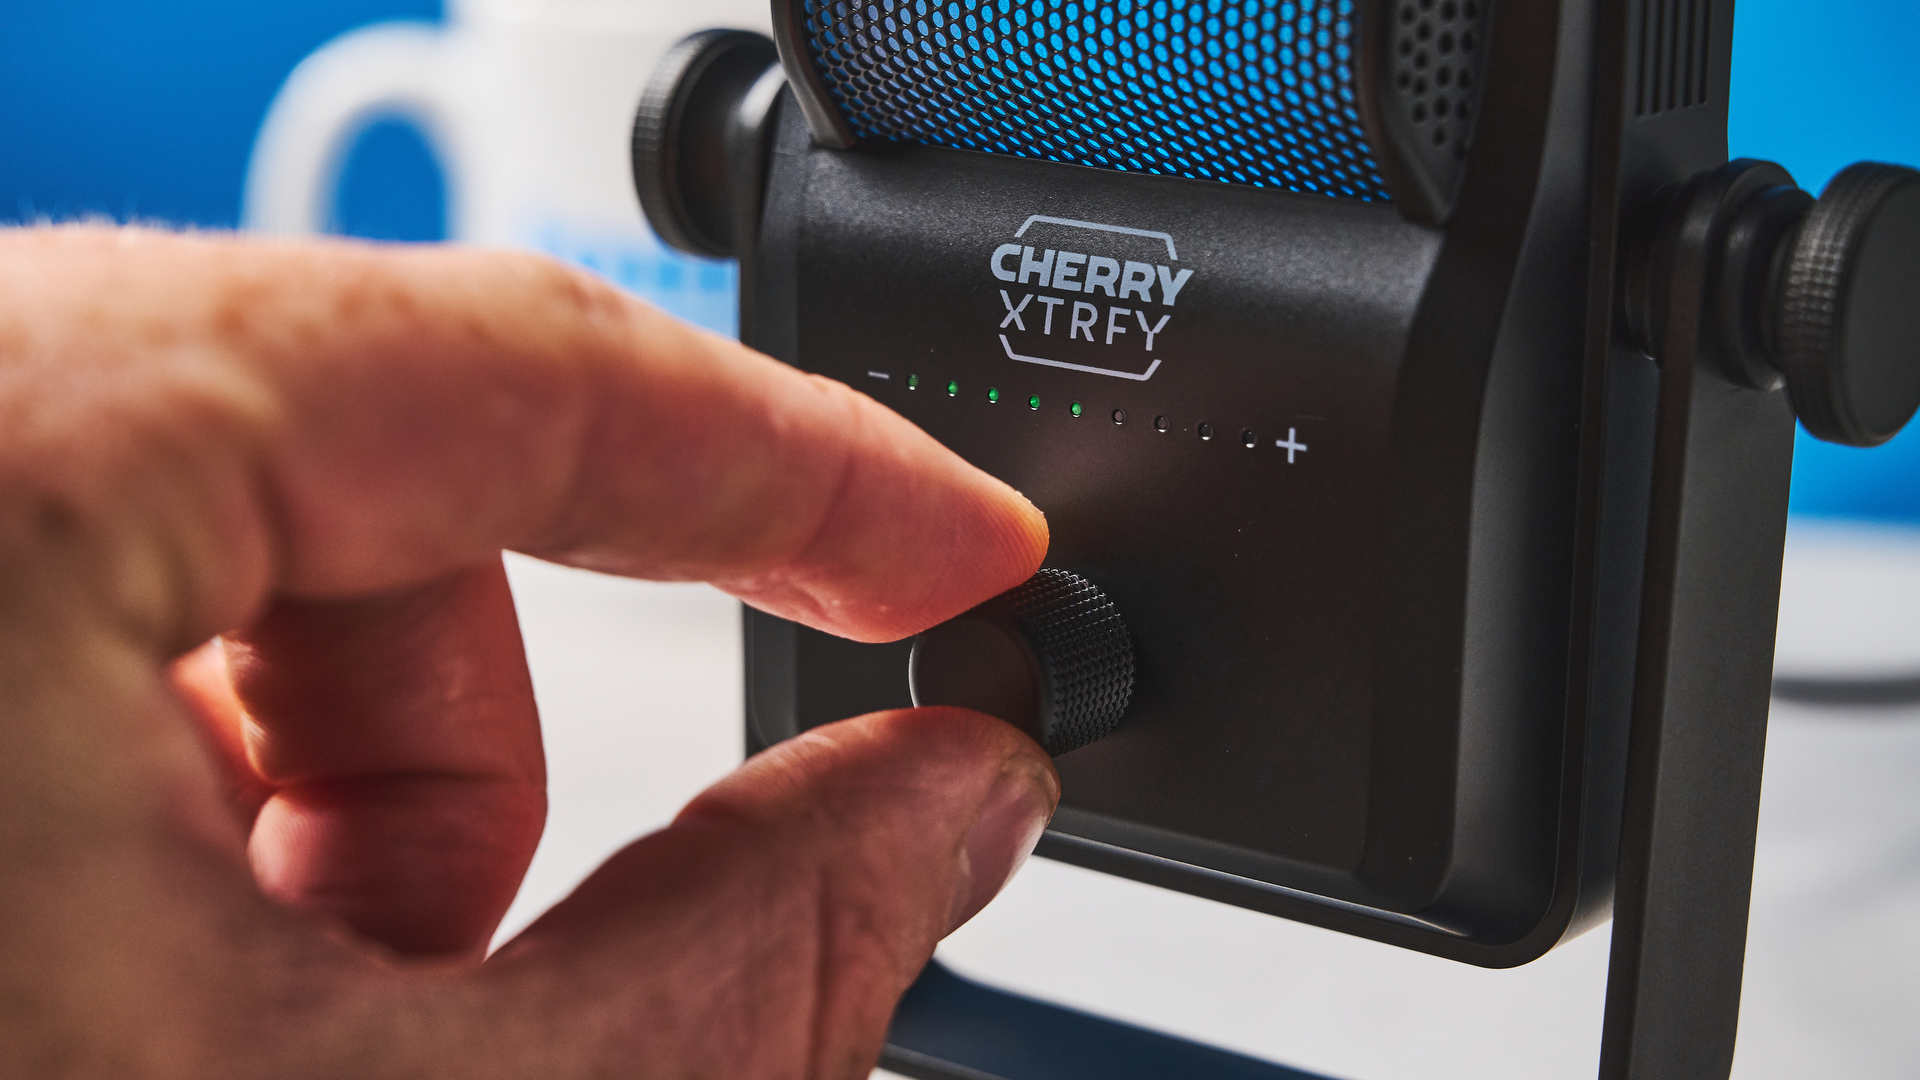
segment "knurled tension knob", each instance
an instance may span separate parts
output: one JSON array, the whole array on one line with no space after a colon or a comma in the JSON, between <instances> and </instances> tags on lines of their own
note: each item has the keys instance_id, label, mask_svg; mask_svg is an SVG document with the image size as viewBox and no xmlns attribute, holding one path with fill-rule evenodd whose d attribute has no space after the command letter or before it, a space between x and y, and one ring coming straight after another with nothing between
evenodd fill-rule
<instances>
[{"instance_id":1,"label":"knurled tension knob","mask_svg":"<svg viewBox=\"0 0 1920 1080\"><path fill-rule=\"evenodd\" d=\"M1861 162L1838 173L1801 224L1782 265L1769 336L1771 350L1786 379L1796 413L1811 434L1828 441L1863 447L1882 444L1903 428L1920 406L1920 172L1900 166Z\"/></svg>"},{"instance_id":2,"label":"knurled tension knob","mask_svg":"<svg viewBox=\"0 0 1920 1080\"><path fill-rule=\"evenodd\" d=\"M1826 441L1861 447L1880 445L1898 433L1920 408L1920 172L1900 166L1861 162L1840 172L1816 202L1778 164L1740 159L1661 193L1632 242L1626 293L1628 323L1641 347L1658 358L1674 304L1698 304L1726 374L1740 385L1771 392L1784 383L1795 412L1810 433ZM1691 271L1706 283L1704 295L1678 267L1688 246L1702 247L1709 266Z\"/></svg>"},{"instance_id":3,"label":"knurled tension knob","mask_svg":"<svg viewBox=\"0 0 1920 1080\"><path fill-rule=\"evenodd\" d=\"M1119 724L1133 693L1134 667L1131 641L1117 608L1096 586L1076 574L1045 568L1021 585L916 637L909 662L909 682L915 706L961 706L1002 718L1027 732L1050 754L1058 756L1103 738Z\"/></svg>"},{"instance_id":4,"label":"knurled tension knob","mask_svg":"<svg viewBox=\"0 0 1920 1080\"><path fill-rule=\"evenodd\" d=\"M764 35L740 30L706 30L682 39L667 52L645 87L632 131L631 154L635 190L647 219L665 243L683 252L713 258L737 257L756 217L773 130L769 119L784 81L774 43Z\"/></svg>"}]
</instances>

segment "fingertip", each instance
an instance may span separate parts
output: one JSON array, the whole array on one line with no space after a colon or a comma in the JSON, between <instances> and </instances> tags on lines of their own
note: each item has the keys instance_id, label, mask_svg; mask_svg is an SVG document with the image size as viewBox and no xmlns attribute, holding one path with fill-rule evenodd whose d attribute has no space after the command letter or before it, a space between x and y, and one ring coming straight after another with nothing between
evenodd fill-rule
<instances>
[{"instance_id":1,"label":"fingertip","mask_svg":"<svg viewBox=\"0 0 1920 1080\"><path fill-rule=\"evenodd\" d=\"M937 753L944 756L977 757L984 767L991 761L1001 773L1015 776L1033 788L1044 802L1048 817L1060 799L1060 780L1053 760L1039 744L1019 728L989 714L962 707L928 706L884 711L855 719L875 728L877 739L892 745L898 753L916 754Z\"/></svg>"},{"instance_id":2,"label":"fingertip","mask_svg":"<svg viewBox=\"0 0 1920 1080\"><path fill-rule=\"evenodd\" d=\"M1021 492L1008 486L1017 502L1016 517L1020 525L1020 537L1023 542L1026 556L1024 560L1025 576L1029 577L1041 567L1050 546L1050 527L1044 513Z\"/></svg>"},{"instance_id":3,"label":"fingertip","mask_svg":"<svg viewBox=\"0 0 1920 1080\"><path fill-rule=\"evenodd\" d=\"M968 465L973 474L976 503L975 511L981 523L983 536L991 536L991 542L978 545L977 553L999 587L988 595L996 595L1032 576L1043 563L1050 544L1050 529L1045 515L1025 494L999 478Z\"/></svg>"},{"instance_id":4,"label":"fingertip","mask_svg":"<svg viewBox=\"0 0 1920 1080\"><path fill-rule=\"evenodd\" d=\"M771 748L691 802L676 821L708 817L769 822L800 815L829 802L849 799L861 792L879 792L891 800L908 791L912 801L887 816L923 821L911 834L937 846L942 826L958 828L949 898L941 938L969 920L997 896L1027 860L1052 817L1060 797L1060 778L1050 756L1024 732L994 717L965 708L933 707L885 711L822 726Z\"/></svg>"},{"instance_id":5,"label":"fingertip","mask_svg":"<svg viewBox=\"0 0 1920 1080\"><path fill-rule=\"evenodd\" d=\"M877 741L913 755L938 754L950 760L974 758L991 777L978 794L959 849L957 870L942 938L977 916L1006 887L1031 855L1056 810L1061 794L1059 775L1051 757L1028 734L995 717L969 709L953 707L929 707L885 712L858 719L870 727Z\"/></svg>"},{"instance_id":6,"label":"fingertip","mask_svg":"<svg viewBox=\"0 0 1920 1080\"><path fill-rule=\"evenodd\" d=\"M228 801L240 823L250 824L273 792L273 786L256 771L246 749L245 727L249 721L245 709L235 693L231 680L225 643L217 637L174 661L169 670L170 679L182 705L207 741L227 790Z\"/></svg>"},{"instance_id":7,"label":"fingertip","mask_svg":"<svg viewBox=\"0 0 1920 1080\"><path fill-rule=\"evenodd\" d=\"M1006 569L1002 579L1008 583L990 595L997 595L1025 581L1040 569L1050 545L1050 529L1044 513L1021 492L996 478L988 477L999 489L996 510L1003 518L1002 544Z\"/></svg>"},{"instance_id":8,"label":"fingertip","mask_svg":"<svg viewBox=\"0 0 1920 1080\"><path fill-rule=\"evenodd\" d=\"M1059 778L1051 759L1036 742L1013 725L971 709L945 706L886 710L816 727L760 753L695 798L681 812L682 817L702 815L756 816L764 806L865 789L871 783L885 789L909 788L924 798L974 810L989 801L988 791L1006 775L1036 792L1049 817L1060 796ZM782 816L786 810L771 810L772 817Z\"/></svg>"},{"instance_id":9,"label":"fingertip","mask_svg":"<svg viewBox=\"0 0 1920 1080\"><path fill-rule=\"evenodd\" d=\"M848 456L834 501L805 551L771 571L720 585L755 607L841 637L869 643L900 640L954 616L1028 579L1044 561L1050 537L1045 516L1023 493L959 457L901 415L846 385L817 379L845 404Z\"/></svg>"}]
</instances>

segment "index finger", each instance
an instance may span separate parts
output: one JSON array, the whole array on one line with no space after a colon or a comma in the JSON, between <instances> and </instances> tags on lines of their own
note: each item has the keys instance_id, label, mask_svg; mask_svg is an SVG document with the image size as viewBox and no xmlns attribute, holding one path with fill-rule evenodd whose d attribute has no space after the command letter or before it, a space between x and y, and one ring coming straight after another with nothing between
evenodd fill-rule
<instances>
[{"instance_id":1,"label":"index finger","mask_svg":"<svg viewBox=\"0 0 1920 1080\"><path fill-rule=\"evenodd\" d=\"M1046 524L1029 502L869 398L678 322L590 277L539 257L501 252L222 241L124 230L19 232L0 241L0 292L16 300L0 318L10 379L32 378L37 423L16 424L3 451L61 496L113 564L159 562L150 575L109 574L116 611L180 648L248 619L273 593L334 598L424 582L511 548L577 565L646 578L710 580L759 608L859 640L892 640L931 625L1029 577L1045 553Z\"/></svg>"}]
</instances>

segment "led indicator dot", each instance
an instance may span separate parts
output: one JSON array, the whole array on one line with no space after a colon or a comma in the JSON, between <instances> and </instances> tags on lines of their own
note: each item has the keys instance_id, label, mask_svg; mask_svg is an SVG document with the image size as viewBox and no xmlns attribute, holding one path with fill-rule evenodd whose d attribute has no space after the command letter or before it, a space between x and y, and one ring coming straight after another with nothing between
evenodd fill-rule
<instances>
[{"instance_id":1,"label":"led indicator dot","mask_svg":"<svg viewBox=\"0 0 1920 1080\"><path fill-rule=\"evenodd\" d=\"M1170 430L1170 421L1165 415L1155 416L1154 423L1154 427L1156 431L1164 434Z\"/></svg>"},{"instance_id":2,"label":"led indicator dot","mask_svg":"<svg viewBox=\"0 0 1920 1080\"><path fill-rule=\"evenodd\" d=\"M1256 433L1252 429L1247 429L1242 431L1242 441L1245 447L1252 449L1257 446L1258 440Z\"/></svg>"},{"instance_id":3,"label":"led indicator dot","mask_svg":"<svg viewBox=\"0 0 1920 1080\"><path fill-rule=\"evenodd\" d=\"M949 381L946 388L947 392L950 397L956 397L959 391L959 385L957 381Z\"/></svg>"},{"instance_id":4,"label":"led indicator dot","mask_svg":"<svg viewBox=\"0 0 1920 1080\"><path fill-rule=\"evenodd\" d=\"M1028 398L1027 403L1031 410L1038 410L1040 406L1040 399L1038 395L1033 395Z\"/></svg>"},{"instance_id":5,"label":"led indicator dot","mask_svg":"<svg viewBox=\"0 0 1920 1080\"><path fill-rule=\"evenodd\" d=\"M1124 409L1114 409L1111 415L1112 421L1116 426L1125 424L1126 419L1126 414Z\"/></svg>"},{"instance_id":6,"label":"led indicator dot","mask_svg":"<svg viewBox=\"0 0 1920 1080\"><path fill-rule=\"evenodd\" d=\"M1210 440L1214 435L1213 426L1209 423L1201 423L1198 427L1198 433L1200 438L1204 441Z\"/></svg>"},{"instance_id":7,"label":"led indicator dot","mask_svg":"<svg viewBox=\"0 0 1920 1080\"><path fill-rule=\"evenodd\" d=\"M1080 402L1076 401L1070 404L1070 411L1071 415L1077 418L1083 416L1083 407Z\"/></svg>"},{"instance_id":8,"label":"led indicator dot","mask_svg":"<svg viewBox=\"0 0 1920 1080\"><path fill-rule=\"evenodd\" d=\"M996 388L990 388L987 392L987 400L991 403L997 403L1000 399L1000 391Z\"/></svg>"},{"instance_id":9,"label":"led indicator dot","mask_svg":"<svg viewBox=\"0 0 1920 1080\"><path fill-rule=\"evenodd\" d=\"M918 379L917 374L908 374L906 385L910 391L918 389Z\"/></svg>"}]
</instances>

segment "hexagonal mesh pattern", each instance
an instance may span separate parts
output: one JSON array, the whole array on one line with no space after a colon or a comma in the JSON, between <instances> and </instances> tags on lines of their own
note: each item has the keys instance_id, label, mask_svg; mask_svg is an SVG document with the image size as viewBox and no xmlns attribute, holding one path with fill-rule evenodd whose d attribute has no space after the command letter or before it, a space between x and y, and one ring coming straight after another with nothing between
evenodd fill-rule
<instances>
[{"instance_id":1,"label":"hexagonal mesh pattern","mask_svg":"<svg viewBox=\"0 0 1920 1080\"><path fill-rule=\"evenodd\" d=\"M1486 33L1485 12L1491 0L1402 0L1395 15L1393 75L1403 105L1425 148L1451 153L1456 158L1466 157L1478 109L1484 50L1481 45Z\"/></svg>"},{"instance_id":2,"label":"hexagonal mesh pattern","mask_svg":"<svg viewBox=\"0 0 1920 1080\"><path fill-rule=\"evenodd\" d=\"M945 0L789 0L802 6L807 48L827 91L856 136L1007 154L1112 169L1228 182L1364 200L1388 198L1362 127L1353 75L1355 0Z\"/></svg>"}]
</instances>

